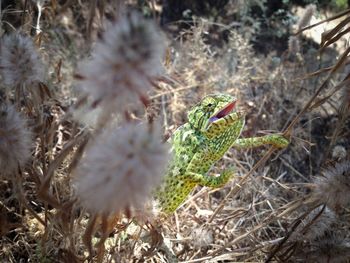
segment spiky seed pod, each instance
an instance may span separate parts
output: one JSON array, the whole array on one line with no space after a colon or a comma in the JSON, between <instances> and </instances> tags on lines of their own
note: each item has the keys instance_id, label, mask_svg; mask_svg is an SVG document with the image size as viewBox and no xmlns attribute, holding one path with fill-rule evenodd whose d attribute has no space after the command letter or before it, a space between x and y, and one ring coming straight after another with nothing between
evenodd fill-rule
<instances>
[{"instance_id":1,"label":"spiky seed pod","mask_svg":"<svg viewBox=\"0 0 350 263\"><path fill-rule=\"evenodd\" d=\"M96 45L91 60L83 63L79 67L77 77L79 86L92 98L94 102L100 102L106 104L114 110L120 110L124 111L128 104L136 103L140 98L145 96L150 87L149 78L158 75L162 70L161 60L165 51L165 39L155 24L151 21L145 19L137 13L132 12L113 23L108 26L101 39Z\"/></svg>"},{"instance_id":2,"label":"spiky seed pod","mask_svg":"<svg viewBox=\"0 0 350 263\"><path fill-rule=\"evenodd\" d=\"M334 167L331 167L324 170L323 174L315 178L315 194L320 201L326 204L330 208L337 212L340 208L346 206L350 204L350 161L346 160L336 164Z\"/></svg>"},{"instance_id":3,"label":"spiky seed pod","mask_svg":"<svg viewBox=\"0 0 350 263\"><path fill-rule=\"evenodd\" d=\"M23 167L30 157L31 153L32 142L31 133L28 128L26 121L20 113L16 111L14 106L8 105L1 105L0 108L0 174L7 176L15 172L19 167Z\"/></svg>"},{"instance_id":4,"label":"spiky seed pod","mask_svg":"<svg viewBox=\"0 0 350 263\"><path fill-rule=\"evenodd\" d=\"M302 17L299 19L298 24L298 30L299 30L309 25L310 22L312 17L316 10L316 6L312 4L311 4L307 6L305 11Z\"/></svg>"},{"instance_id":5,"label":"spiky seed pod","mask_svg":"<svg viewBox=\"0 0 350 263\"><path fill-rule=\"evenodd\" d=\"M111 128L106 130L96 138L96 139L88 148L85 155L77 169L75 174L74 183L77 195L81 202L90 212L100 214L108 214L121 211L133 207L142 207L149 196L154 187L159 184L164 173L169 159L169 149L168 145L161 142L161 130L158 125L145 123L137 125L128 122L125 126L115 129Z\"/></svg>"},{"instance_id":6,"label":"spiky seed pod","mask_svg":"<svg viewBox=\"0 0 350 263\"><path fill-rule=\"evenodd\" d=\"M26 36L15 33L9 35L5 35L1 40L0 51L0 68L3 81L7 85L27 84L36 81L42 81L44 73L42 62L40 57L37 51L31 38Z\"/></svg>"}]
</instances>

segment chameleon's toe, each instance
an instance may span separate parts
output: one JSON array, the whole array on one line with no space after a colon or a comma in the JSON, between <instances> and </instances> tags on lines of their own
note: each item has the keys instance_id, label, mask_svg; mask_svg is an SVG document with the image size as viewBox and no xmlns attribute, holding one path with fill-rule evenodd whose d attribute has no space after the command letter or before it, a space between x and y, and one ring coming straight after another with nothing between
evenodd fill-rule
<instances>
[{"instance_id":1,"label":"chameleon's toe","mask_svg":"<svg viewBox=\"0 0 350 263\"><path fill-rule=\"evenodd\" d=\"M273 144L274 146L280 148L284 148L288 146L290 142L288 139L281 135L276 134L275 136L274 134L275 139L274 137Z\"/></svg>"}]
</instances>

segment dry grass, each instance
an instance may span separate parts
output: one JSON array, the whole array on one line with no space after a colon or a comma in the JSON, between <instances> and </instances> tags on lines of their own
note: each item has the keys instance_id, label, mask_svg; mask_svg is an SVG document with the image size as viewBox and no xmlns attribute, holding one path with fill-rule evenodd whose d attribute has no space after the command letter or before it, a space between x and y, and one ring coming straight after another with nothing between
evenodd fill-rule
<instances>
[{"instance_id":1,"label":"dry grass","mask_svg":"<svg viewBox=\"0 0 350 263\"><path fill-rule=\"evenodd\" d=\"M88 128L75 120L71 113L85 102L76 90L77 63L85 58L103 24L103 16L109 16L121 3L113 5L105 1L91 1L91 5L68 1L62 6L51 4L45 5L40 23L41 27L34 38L46 65L46 78L35 86L10 89L1 82L1 102L14 104L27 118L33 134L32 160L9 176L3 176L0 182L0 262L142 262L276 262L347 262L349 256L349 198L345 195L349 192L349 98L347 58L350 48L336 58L329 47L347 28L349 10L341 14L345 20L334 30L325 35L321 47L322 55L308 46L287 51L280 56L274 53L264 56L256 53L244 33L244 27L237 29L216 25L218 29L229 33L229 38L218 48L207 42L207 35L213 23L203 19L196 20L190 28L180 32L174 39L169 36L167 54L164 62L166 70L162 77L152 80L153 88L149 92L147 101L143 101L147 108L127 111L127 121L137 119L149 122L156 118L160 119L168 135L186 121L186 111L206 94L219 92L234 94L239 98L240 106L247 112L246 123L242 136L246 137L273 132L282 132L292 140L288 149L262 148L244 151L230 150L213 168L215 174L230 166L236 166L236 176L223 188L215 190L199 186L183 205L171 217L155 217L129 209L120 214L105 215L88 213L77 200L72 184L74 173L81 159L102 128ZM3 27L6 32L12 32L15 27L27 34L31 31L31 25L36 25L37 13L35 4L25 1L27 13L22 13L23 4L2 11ZM327 193L343 193L336 199ZM92 112L86 119L91 119L98 113ZM331 186L331 192L318 192ZM332 57L326 63L323 57Z\"/></svg>"}]
</instances>

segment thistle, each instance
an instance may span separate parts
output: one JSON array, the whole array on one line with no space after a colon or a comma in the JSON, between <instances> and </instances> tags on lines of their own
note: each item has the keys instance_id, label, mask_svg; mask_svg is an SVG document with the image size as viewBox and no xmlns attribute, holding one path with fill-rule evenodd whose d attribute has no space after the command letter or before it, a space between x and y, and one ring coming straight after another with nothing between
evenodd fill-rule
<instances>
[{"instance_id":1,"label":"thistle","mask_svg":"<svg viewBox=\"0 0 350 263\"><path fill-rule=\"evenodd\" d=\"M156 76L162 71L161 62L164 52L164 41L163 36L155 24L151 21L145 19L137 13L131 12L108 26L102 37L97 43L93 52L91 60L83 62L79 67L79 72L77 76L79 86L92 100L92 106L101 103L106 111L119 111L124 112L127 107L141 99L147 96L147 92L150 87L150 78Z\"/></svg>"},{"instance_id":2,"label":"thistle","mask_svg":"<svg viewBox=\"0 0 350 263\"><path fill-rule=\"evenodd\" d=\"M7 176L12 174L16 172L19 168L23 167L31 156L31 151L32 143L31 134L28 129L26 121L20 113L16 111L14 106L4 104L0 106L0 164L1 174Z\"/></svg>"},{"instance_id":3,"label":"thistle","mask_svg":"<svg viewBox=\"0 0 350 263\"><path fill-rule=\"evenodd\" d=\"M88 148L85 155L76 171L74 181L76 193L84 207L85 207L91 212L97 214L109 214L122 211L134 207L142 207L145 202L150 195L153 188L159 184L164 173L169 157L169 150L167 145L161 142L161 130L158 125L145 123L137 125L129 123L122 127L115 129L111 127L100 134L92 144Z\"/></svg>"},{"instance_id":4,"label":"thistle","mask_svg":"<svg viewBox=\"0 0 350 263\"><path fill-rule=\"evenodd\" d=\"M6 85L11 86L15 86L21 84L29 84L36 81L42 81L44 72L42 62L33 42L29 37L15 33L12 34L6 35L1 39L0 52L0 68L3 81Z\"/></svg>"},{"instance_id":5,"label":"thistle","mask_svg":"<svg viewBox=\"0 0 350 263\"><path fill-rule=\"evenodd\" d=\"M319 200L324 203L330 208L337 212L342 207L346 206L350 204L350 162L347 160L338 163L333 167L325 169L322 175L315 178L315 188L314 193Z\"/></svg>"}]
</instances>

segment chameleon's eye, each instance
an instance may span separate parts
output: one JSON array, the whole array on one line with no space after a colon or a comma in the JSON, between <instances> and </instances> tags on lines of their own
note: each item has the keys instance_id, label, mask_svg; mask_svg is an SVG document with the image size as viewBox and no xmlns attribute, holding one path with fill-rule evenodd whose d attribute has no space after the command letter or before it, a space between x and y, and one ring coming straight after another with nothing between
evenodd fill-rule
<instances>
[{"instance_id":1,"label":"chameleon's eye","mask_svg":"<svg viewBox=\"0 0 350 263\"><path fill-rule=\"evenodd\" d=\"M210 103L206 106L211 107L214 105L211 103Z\"/></svg>"}]
</instances>

